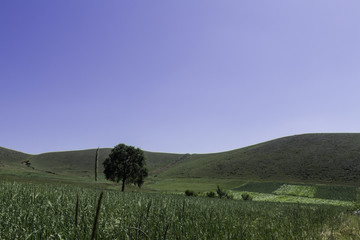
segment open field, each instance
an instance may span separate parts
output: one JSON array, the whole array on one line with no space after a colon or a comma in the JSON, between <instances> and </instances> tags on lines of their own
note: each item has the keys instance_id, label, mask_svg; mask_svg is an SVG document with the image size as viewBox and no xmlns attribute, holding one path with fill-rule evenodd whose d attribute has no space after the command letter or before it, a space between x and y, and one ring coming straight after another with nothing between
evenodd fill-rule
<instances>
[{"instance_id":1,"label":"open field","mask_svg":"<svg viewBox=\"0 0 360 240\"><path fill-rule=\"evenodd\" d=\"M274 182L249 182L239 187L234 188L231 192L238 198L241 198L241 193L248 193L252 196L254 201L286 202L291 203L318 204L324 204L342 206L351 206L353 202L359 201L359 189L356 187L342 186L320 185L316 184L312 185L308 184L289 184Z\"/></svg>"},{"instance_id":2,"label":"open field","mask_svg":"<svg viewBox=\"0 0 360 240\"><path fill-rule=\"evenodd\" d=\"M217 199L198 197L186 197L179 195L148 193L137 193L113 191L105 191L102 203L98 222L97 239L332 239L359 239L360 221L359 217L346 214L346 208L323 205L307 205L276 203L249 202L237 200ZM0 197L2 201L0 213L0 219L3 231L0 232L0 239L89 239L92 232L94 218L100 191L93 189L70 186L58 186L43 184L29 184L0 181ZM76 226L75 221L76 195L79 194L79 208Z\"/></svg>"},{"instance_id":3,"label":"open field","mask_svg":"<svg viewBox=\"0 0 360 240\"><path fill-rule=\"evenodd\" d=\"M0 26L1 31L0 60L0 240L273 240L360 240L360 112L356 104L360 102L359 62L360 58L360 1L289 1L283 0L241 1L211 1L57 0L0 0Z\"/></svg>"},{"instance_id":4,"label":"open field","mask_svg":"<svg viewBox=\"0 0 360 240\"><path fill-rule=\"evenodd\" d=\"M196 192L214 191L218 185L226 189L230 189L241 185L247 182L243 180L235 179L222 179L200 178L163 178L165 179L159 178L150 178L144 187L150 191L171 192L183 192L190 189Z\"/></svg>"},{"instance_id":5,"label":"open field","mask_svg":"<svg viewBox=\"0 0 360 240\"><path fill-rule=\"evenodd\" d=\"M201 195L206 195L206 192L215 191L218 185L223 189L231 191L232 195L237 199L241 199L241 193L248 193L252 196L254 201L281 202L285 202L311 204L325 204L341 206L349 206L353 202L359 200L359 191L357 187L346 186L310 184L289 183L269 182L253 182L240 179L226 179L204 178L161 178L149 177L145 182L144 186L140 189L132 185L126 186L126 191L139 192L158 192L184 194L185 190L191 190ZM92 178L79 177L77 178L68 176L48 175L43 173L33 172L23 173L25 172L6 172L2 171L0 175L0 179L7 181L27 182L43 184L50 183L60 186L65 184L77 187L83 187L99 189L116 190L121 190L120 185L107 181L101 177L96 184Z\"/></svg>"},{"instance_id":6,"label":"open field","mask_svg":"<svg viewBox=\"0 0 360 240\"><path fill-rule=\"evenodd\" d=\"M125 193L119 192L120 186L105 180L100 166L99 182L95 183L93 169L95 149L77 151L59 152L31 155L0 147L0 196L2 200L0 220L3 228L8 230L0 232L0 239L89 239L97 201L100 191L105 191L99 222L98 239L263 239L359 239L360 222L359 217L351 214L353 210L358 209L360 173L360 134L308 134L283 138L227 152L210 154L178 154L145 152L150 175L141 189L128 185ZM217 185L233 196L234 200L204 197L209 191L216 192ZM80 208L77 227L74 222L76 197L78 193L80 197ZM100 149L100 164L105 158L111 149ZM194 191L200 197L184 197L185 190ZM253 201L242 201L242 193L249 193Z\"/></svg>"}]
</instances>

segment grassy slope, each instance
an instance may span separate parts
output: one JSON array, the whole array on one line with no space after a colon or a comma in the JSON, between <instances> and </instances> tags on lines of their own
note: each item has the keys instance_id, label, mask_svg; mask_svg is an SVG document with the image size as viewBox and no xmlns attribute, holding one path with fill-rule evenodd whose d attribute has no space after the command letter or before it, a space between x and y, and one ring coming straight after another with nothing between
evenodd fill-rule
<instances>
[{"instance_id":1,"label":"grassy slope","mask_svg":"<svg viewBox=\"0 0 360 240\"><path fill-rule=\"evenodd\" d=\"M252 146L227 152L212 154L194 154L189 158L163 173L161 177L203 177L226 178L236 178L271 181L288 181L336 183L341 184L345 183L356 184L360 182L360 134L306 134L282 138Z\"/></svg>"},{"instance_id":2,"label":"grassy slope","mask_svg":"<svg viewBox=\"0 0 360 240\"><path fill-rule=\"evenodd\" d=\"M79 177L94 177L94 165L95 153L96 149L89 149L87 150L71 151L57 152L53 152L36 155L29 155L26 159L30 161L32 167L33 167L37 170L45 171L49 171L55 173L58 175L72 176L75 175ZM145 156L147 160L147 166L152 174L153 171L159 172L168 165L177 160L183 156L182 154L156 153L149 152L145 152ZM109 154L111 150L110 148L102 148L99 152L99 173L103 173L103 168L102 163Z\"/></svg>"},{"instance_id":3,"label":"grassy slope","mask_svg":"<svg viewBox=\"0 0 360 240\"><path fill-rule=\"evenodd\" d=\"M227 152L208 154L195 154L191 155L145 152L148 167L151 173L161 179L167 178L223 178L268 181L330 183L342 184L346 183L356 185L360 180L360 134L306 134L295 136L287 137ZM24 170L24 165L19 163L28 158L35 170L27 169L43 175L54 175L44 172L49 171L56 173L56 176L81 177L93 177L95 149L76 151L46 153L38 155L28 155L0 147L0 163L15 165ZM110 149L101 149L100 156L99 171L102 172L102 162L109 153ZM0 165L0 172L6 167Z\"/></svg>"},{"instance_id":4,"label":"grassy slope","mask_svg":"<svg viewBox=\"0 0 360 240\"><path fill-rule=\"evenodd\" d=\"M74 185L89 186L93 187L94 171L94 161L96 149L92 149L76 151L54 152L47 153L36 155L31 155L4 148L0 148L0 179L14 180L21 182L48 183L64 183ZM155 153L151 152L145 152L145 156L147 160L147 166L152 174L153 171L160 172L168 166L182 158L182 154ZM102 163L109 154L111 149L109 148L100 149L99 166L100 179L96 186L98 188L117 189L117 184L110 184L110 182L104 180L102 173L103 170ZM126 188L136 192L139 189L129 186ZM30 167L23 164L24 161L30 161Z\"/></svg>"},{"instance_id":5,"label":"grassy slope","mask_svg":"<svg viewBox=\"0 0 360 240\"><path fill-rule=\"evenodd\" d=\"M20 152L5 148L0 147L0 166L2 167L10 165L13 165L20 162L25 161L23 160L30 156L31 155L24 153Z\"/></svg>"}]
</instances>

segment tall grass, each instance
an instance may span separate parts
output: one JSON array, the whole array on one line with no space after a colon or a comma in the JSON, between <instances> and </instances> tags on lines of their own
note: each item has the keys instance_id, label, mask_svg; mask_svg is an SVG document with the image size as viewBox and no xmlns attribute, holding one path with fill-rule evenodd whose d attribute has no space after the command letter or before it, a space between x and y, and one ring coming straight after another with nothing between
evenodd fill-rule
<instances>
[{"instance_id":1,"label":"tall grass","mask_svg":"<svg viewBox=\"0 0 360 240\"><path fill-rule=\"evenodd\" d=\"M196 198L188 198L177 195L138 193L123 193L115 191L105 191L100 205L99 191L92 189L83 189L71 186L60 186L23 184L7 182L0 182L0 239L91 239L94 222L94 216L98 210L96 239L325 239L341 234L358 239L360 235L358 233L359 219L354 216L347 215L344 209L340 207L291 204L251 202L224 199ZM74 216L76 212L76 202L78 206L78 224L74 225ZM342 232L345 228L354 229L354 231ZM78 192L80 201L75 201ZM338 223L349 223L346 227Z\"/></svg>"}]
</instances>

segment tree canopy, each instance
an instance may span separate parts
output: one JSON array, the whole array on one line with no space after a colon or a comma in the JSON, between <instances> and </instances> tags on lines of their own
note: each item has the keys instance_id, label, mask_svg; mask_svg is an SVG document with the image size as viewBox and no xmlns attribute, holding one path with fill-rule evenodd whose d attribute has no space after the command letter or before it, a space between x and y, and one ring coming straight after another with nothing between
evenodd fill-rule
<instances>
[{"instance_id":1,"label":"tree canopy","mask_svg":"<svg viewBox=\"0 0 360 240\"><path fill-rule=\"evenodd\" d=\"M108 159L107 157L103 164L104 166L104 172L106 179L116 182L122 181L122 190L123 192L126 184L132 183L140 187L141 187L144 182L144 178L148 176L148 171L145 166L146 164L144 154L140 148L136 148L132 146L128 146L124 144L119 144L111 150Z\"/></svg>"}]
</instances>

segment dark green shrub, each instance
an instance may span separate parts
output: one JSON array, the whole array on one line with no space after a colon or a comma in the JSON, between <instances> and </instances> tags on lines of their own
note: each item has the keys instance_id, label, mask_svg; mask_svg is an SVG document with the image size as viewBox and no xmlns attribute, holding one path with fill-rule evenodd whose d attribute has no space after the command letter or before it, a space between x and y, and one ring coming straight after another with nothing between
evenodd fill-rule
<instances>
[{"instance_id":1,"label":"dark green shrub","mask_svg":"<svg viewBox=\"0 0 360 240\"><path fill-rule=\"evenodd\" d=\"M216 196L215 192L211 191L209 192L207 192L206 195L207 197L214 198Z\"/></svg>"},{"instance_id":2,"label":"dark green shrub","mask_svg":"<svg viewBox=\"0 0 360 240\"><path fill-rule=\"evenodd\" d=\"M185 196L197 196L197 195L194 191L188 190L185 191Z\"/></svg>"},{"instance_id":3,"label":"dark green shrub","mask_svg":"<svg viewBox=\"0 0 360 240\"><path fill-rule=\"evenodd\" d=\"M218 195L219 198L222 198L226 196L226 192L223 190L219 188L221 187L217 186L217 190L216 191Z\"/></svg>"},{"instance_id":4,"label":"dark green shrub","mask_svg":"<svg viewBox=\"0 0 360 240\"><path fill-rule=\"evenodd\" d=\"M244 193L241 195L243 200L247 201L248 200L252 200L252 198L248 193Z\"/></svg>"}]
</instances>

